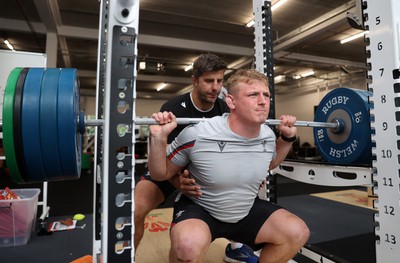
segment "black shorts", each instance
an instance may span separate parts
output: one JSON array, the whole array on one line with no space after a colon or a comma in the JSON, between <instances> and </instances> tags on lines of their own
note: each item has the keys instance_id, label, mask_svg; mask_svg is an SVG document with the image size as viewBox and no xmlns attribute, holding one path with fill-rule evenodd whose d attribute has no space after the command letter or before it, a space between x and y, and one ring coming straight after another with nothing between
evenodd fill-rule
<instances>
[{"instance_id":1,"label":"black shorts","mask_svg":"<svg viewBox=\"0 0 400 263\"><path fill-rule=\"evenodd\" d=\"M161 204L165 203L165 202L169 196L177 190L169 181L159 181L152 179L149 172L148 171L145 175L141 176L141 180L145 180L153 182L156 186L160 189L164 196L164 202Z\"/></svg>"},{"instance_id":2,"label":"black shorts","mask_svg":"<svg viewBox=\"0 0 400 263\"><path fill-rule=\"evenodd\" d=\"M212 237L212 241L218 238L224 237L225 238L246 244L253 248L255 251L261 249L265 243L255 244L255 240L258 233L263 224L269 217L274 212L282 208L274 203L256 198L254 203L247 216L236 223L226 223L216 219L209 214L204 208L194 202L183 194L180 199L175 203L174 210L174 215L171 228L173 225L186 219L195 218L202 220L209 226ZM179 218L175 216L179 214Z\"/></svg>"}]
</instances>

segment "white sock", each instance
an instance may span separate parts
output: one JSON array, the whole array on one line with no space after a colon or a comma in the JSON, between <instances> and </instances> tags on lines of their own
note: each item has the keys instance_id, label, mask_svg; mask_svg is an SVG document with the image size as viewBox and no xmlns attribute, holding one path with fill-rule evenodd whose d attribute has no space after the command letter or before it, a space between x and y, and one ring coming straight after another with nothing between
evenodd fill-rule
<instances>
[{"instance_id":1,"label":"white sock","mask_svg":"<svg viewBox=\"0 0 400 263\"><path fill-rule=\"evenodd\" d=\"M240 248L244 245L241 243L235 242L231 242L230 245L233 250L239 248Z\"/></svg>"}]
</instances>

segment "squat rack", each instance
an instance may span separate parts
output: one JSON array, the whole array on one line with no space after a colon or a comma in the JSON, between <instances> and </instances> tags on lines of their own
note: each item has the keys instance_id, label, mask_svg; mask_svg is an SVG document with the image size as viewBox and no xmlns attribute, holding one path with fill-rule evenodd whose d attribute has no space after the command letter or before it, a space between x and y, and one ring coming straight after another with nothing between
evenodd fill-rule
<instances>
[{"instance_id":1,"label":"squat rack","mask_svg":"<svg viewBox=\"0 0 400 263\"><path fill-rule=\"evenodd\" d=\"M133 247L134 227L133 221L134 205L133 195L134 183L134 160L131 154L135 152L135 136L131 121L135 118L136 82L136 66L139 5L139 0L125 0L111 1L101 1L100 6L99 37L98 54L96 115L98 119L104 119L104 125L96 128L95 141L94 171L96 176L94 187L93 257L95 262L134 262L134 251ZM119 102L131 106L122 111L118 111ZM118 159L117 155L121 152L125 153L123 159ZM117 180L117 175L121 178L124 180Z\"/></svg>"},{"instance_id":2,"label":"squat rack","mask_svg":"<svg viewBox=\"0 0 400 263\"><path fill-rule=\"evenodd\" d=\"M94 189L93 253L95 262L134 262L134 251L133 247L134 225L133 221L134 205L133 195L134 187L134 173L135 163L132 155L135 151L134 126L131 121L136 119L135 109L136 103L136 66L139 6L139 0L102 0L100 6L98 67L97 72L97 119L104 119L104 125L96 127L94 169L96 177ZM371 111L374 120L371 124L373 131L371 137L376 146L371 150L374 157L373 167L366 171L361 168L360 172L370 172L374 193L378 195L379 201L374 205L378 210L375 216L376 228L376 262L395 262L400 256L399 242L400 234L399 219L400 181L399 152L400 144L397 138L400 134L400 127L397 123L400 119L398 108L400 104L400 95L399 30L400 16L395 14L395 10L400 10L400 2L395 0L356 0L361 1L364 11L363 18L369 33L366 38L369 42L366 52L369 56L367 63L369 69L367 77L369 81L368 90L374 93L370 100L374 107ZM253 0L253 7L255 18L255 47L256 69L266 74L273 84L273 65L271 27L271 0L259 1ZM333 262L326 258L304 248L303 253L318 262ZM272 87L271 116L275 116L274 99L274 92ZM120 102L131 106L122 111L117 111ZM331 168L328 164L321 172L328 172ZM124 159L118 159L117 154L124 152ZM122 176L123 180L116 180Z\"/></svg>"}]
</instances>

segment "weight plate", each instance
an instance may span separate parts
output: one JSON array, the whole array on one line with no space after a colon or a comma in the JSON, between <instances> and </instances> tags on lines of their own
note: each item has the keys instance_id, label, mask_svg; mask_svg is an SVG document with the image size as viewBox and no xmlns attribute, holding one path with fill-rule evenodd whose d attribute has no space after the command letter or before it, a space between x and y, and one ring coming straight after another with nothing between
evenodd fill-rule
<instances>
[{"instance_id":1,"label":"weight plate","mask_svg":"<svg viewBox=\"0 0 400 263\"><path fill-rule=\"evenodd\" d=\"M22 140L24 156L28 175L32 181L39 182L47 181L47 179L43 164L40 131L40 101L42 80L45 69L43 68L31 68L26 76L23 94L21 117Z\"/></svg>"},{"instance_id":2,"label":"weight plate","mask_svg":"<svg viewBox=\"0 0 400 263\"><path fill-rule=\"evenodd\" d=\"M40 102L40 132L42 156L47 179L51 181L63 180L60 159L58 141L59 141L58 134L57 108L58 98L58 85L60 68L49 68L46 69L42 80Z\"/></svg>"},{"instance_id":3,"label":"weight plate","mask_svg":"<svg viewBox=\"0 0 400 263\"><path fill-rule=\"evenodd\" d=\"M370 115L369 111L371 107L368 101L368 97L371 96L371 92L347 88L336 88L327 94L321 101L315 113L315 122L333 122L335 118L342 120L344 124L342 132L335 133L333 129L327 128L314 128L314 137L317 148L322 156L327 162L335 164L371 164L372 158L371 149L372 145L371 140Z\"/></svg>"},{"instance_id":4,"label":"weight plate","mask_svg":"<svg viewBox=\"0 0 400 263\"><path fill-rule=\"evenodd\" d=\"M28 175L25 161L24 157L22 141L21 118L21 110L23 95L22 97L24 86L25 81L28 71L29 73L29 68L23 68L20 73L17 82L14 95L14 110L13 117L14 143L14 147L17 164L22 178L25 182L30 182L31 180Z\"/></svg>"},{"instance_id":5,"label":"weight plate","mask_svg":"<svg viewBox=\"0 0 400 263\"><path fill-rule=\"evenodd\" d=\"M81 170L82 135L78 131L78 118L80 105L79 93L79 89L76 69L64 68L60 72L58 87L58 123L59 151L62 173L64 179L79 179Z\"/></svg>"},{"instance_id":6,"label":"weight plate","mask_svg":"<svg viewBox=\"0 0 400 263\"><path fill-rule=\"evenodd\" d=\"M23 183L24 181L20 174L18 167L16 158L15 154L14 141L13 125L14 99L15 90L19 75L23 68L14 68L11 72L7 80L4 93L3 102L2 126L3 134L3 144L6 160L7 165L9 169L12 180L17 183Z\"/></svg>"}]
</instances>

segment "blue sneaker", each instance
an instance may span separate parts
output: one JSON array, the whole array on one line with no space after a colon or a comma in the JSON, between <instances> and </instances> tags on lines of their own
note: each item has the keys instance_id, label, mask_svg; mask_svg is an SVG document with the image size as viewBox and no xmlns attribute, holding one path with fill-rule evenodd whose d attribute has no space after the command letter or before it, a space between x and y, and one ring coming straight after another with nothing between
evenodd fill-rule
<instances>
[{"instance_id":1,"label":"blue sneaker","mask_svg":"<svg viewBox=\"0 0 400 263\"><path fill-rule=\"evenodd\" d=\"M226 262L235 263L257 263L258 261L258 256L254 254L253 250L251 248L244 244L241 248L233 249L232 249L230 244L228 244L225 251L224 261Z\"/></svg>"}]
</instances>

